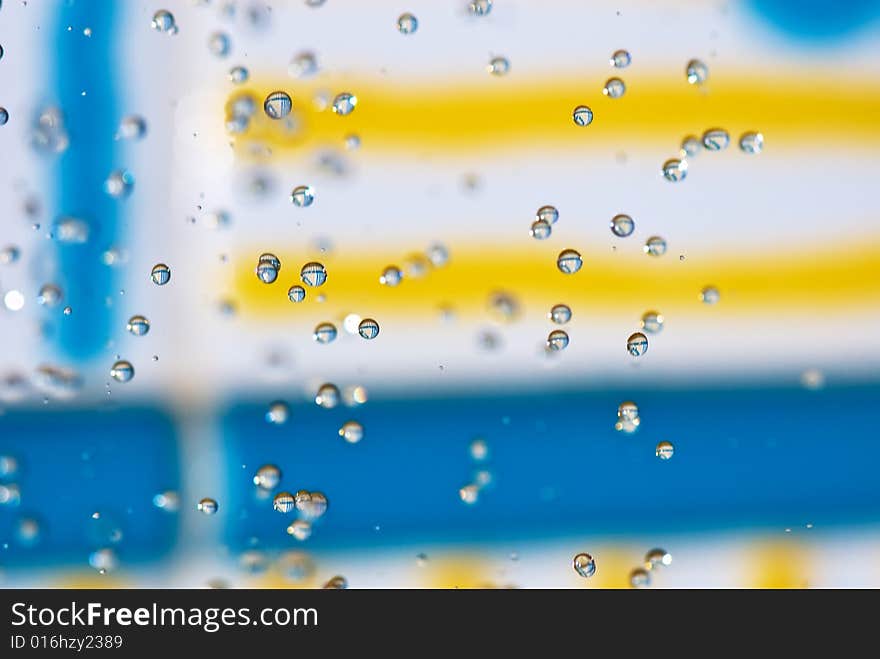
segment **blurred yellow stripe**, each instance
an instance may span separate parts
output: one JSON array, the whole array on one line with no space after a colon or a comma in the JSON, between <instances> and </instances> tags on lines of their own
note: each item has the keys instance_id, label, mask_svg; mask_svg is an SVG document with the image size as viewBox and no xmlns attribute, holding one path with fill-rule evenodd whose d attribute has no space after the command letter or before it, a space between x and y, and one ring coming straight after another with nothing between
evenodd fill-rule
<instances>
[{"instance_id":1,"label":"blurred yellow stripe","mask_svg":"<svg viewBox=\"0 0 880 659\"><path fill-rule=\"evenodd\" d=\"M410 158L442 153L528 148L538 152L553 148L581 152L600 145L626 149L663 146L673 155L682 137L717 125L728 129L734 138L744 130L762 130L770 150L785 148L810 149L823 145L874 148L880 140L880 80L820 72L727 72L718 66L704 89L686 84L683 63L679 69L645 70L634 67L620 73L628 86L624 98L613 100L604 97L600 91L611 70L562 75L555 72L539 79L518 77L514 72L502 79L487 75L481 83L446 80L413 83L325 76L317 82L288 79L258 81L229 94L230 100L243 93L253 93L259 105L247 132L234 138L240 156L253 156L255 141L270 147L273 154L290 154L310 145L341 143L346 134L360 134L366 150L404 153ZM282 121L269 120L260 109L266 94L277 89L285 90L295 99L293 117L298 127L292 130ZM357 94L358 106L348 117L335 116L328 108L318 111L312 99L319 89L333 94L345 90ZM571 117L574 106L589 104L596 118L590 127L577 127Z\"/></svg>"},{"instance_id":2,"label":"blurred yellow stripe","mask_svg":"<svg viewBox=\"0 0 880 659\"><path fill-rule=\"evenodd\" d=\"M351 312L378 318L389 314L408 315L417 320L434 317L441 307L451 307L459 314L484 314L489 294L500 290L513 294L528 314L532 307L546 312L553 303L565 302L584 312L607 313L654 309L666 314L706 312L698 296L705 285L717 286L722 297L715 310L739 314L800 311L825 314L844 307L875 307L880 300L880 242L829 244L821 252L777 253L773 252L687 256L683 261L672 249L660 258L634 253L611 253L576 244L565 245L580 250L585 263L579 273L564 276L555 266L560 245L553 246L523 238L525 245L451 246L449 263L431 270L421 279L406 279L393 289L379 283L379 275L389 263L402 267L405 254L339 250L323 257L304 253L299 249L275 250L283 265L277 281L269 286L259 281L254 272L261 249L256 246L235 255L227 284L230 297L244 316L262 319L272 315L289 319L332 319L330 314ZM309 260L320 260L327 268L328 278L324 287L308 289L306 301L297 305L287 300L287 287L299 282L299 268ZM320 294L327 296L325 304L315 304Z\"/></svg>"}]
</instances>

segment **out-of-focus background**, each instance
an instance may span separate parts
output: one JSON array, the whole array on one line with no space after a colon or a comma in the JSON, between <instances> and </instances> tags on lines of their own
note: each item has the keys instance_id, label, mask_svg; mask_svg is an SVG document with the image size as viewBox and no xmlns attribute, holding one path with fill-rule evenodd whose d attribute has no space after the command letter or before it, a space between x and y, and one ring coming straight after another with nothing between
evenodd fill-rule
<instances>
[{"instance_id":1,"label":"out-of-focus background","mask_svg":"<svg viewBox=\"0 0 880 659\"><path fill-rule=\"evenodd\" d=\"M880 1L517 0L227 1L2 0L0 21L0 585L17 586L319 586L339 574L353 587L879 586L880 582L880 445L874 425L880 391L880 205L875 189L880 167ZM559 213L544 241L529 236L537 210L549 204ZM276 120L263 111L266 96L277 90L292 98L291 114ZM573 275L560 272L556 256L566 248L579 252L583 267ZM308 261L325 266L326 284L305 286L299 272ZM714 152L698 145L710 129L726 130L730 146ZM668 159L685 160L687 177L672 183L661 172ZM596 574L585 579L571 565L577 553L591 554ZM618 213L633 218L633 234L620 238L608 225ZM639 357L628 354L628 336L641 330L650 348ZM359 336L359 322L370 317L381 329L372 341ZM578 105L591 108L593 123L579 127L571 114ZM290 202L295 187L309 185L310 206ZM333 323L335 341L315 341L318 324ZM548 350L552 330L567 332L567 348ZM268 285L254 274L263 253L281 263L261 270ZM571 320L555 325L549 312L564 303ZM665 254L645 253L652 236L665 240ZM287 296L295 284L306 290L300 303ZM688 135L697 139L691 154L680 151ZM347 116L342 92L357 98Z\"/></svg>"}]
</instances>

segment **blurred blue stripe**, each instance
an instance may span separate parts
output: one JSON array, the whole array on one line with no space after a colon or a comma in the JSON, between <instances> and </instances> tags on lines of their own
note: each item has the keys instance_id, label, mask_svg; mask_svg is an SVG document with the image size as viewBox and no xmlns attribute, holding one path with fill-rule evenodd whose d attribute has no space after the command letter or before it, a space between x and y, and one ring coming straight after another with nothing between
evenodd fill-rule
<instances>
[{"instance_id":1,"label":"blurred blue stripe","mask_svg":"<svg viewBox=\"0 0 880 659\"><path fill-rule=\"evenodd\" d=\"M742 527L781 529L811 523L821 526L880 521L880 446L872 432L880 385L821 390L782 389L545 392L509 397L371 401L360 409L323 410L314 405L293 407L288 424L278 427L265 424L265 404L237 405L228 412L226 450L228 470L227 517L229 545L243 549L257 537L261 547L295 546L284 530L290 519L272 510L271 501L257 501L250 478L262 463L276 463L284 473L281 490L320 489L330 498L330 511L307 545L315 548L399 542L488 540L496 537L537 539L569 533L602 534L693 531ZM474 436L485 436L492 452L487 464L496 481L475 506L466 506L458 499L458 489L470 481L477 466L470 458L467 445ZM612 430L618 403L633 398L641 409L642 425L635 435L625 436ZM349 416L364 423L366 437L357 445L345 444L336 431ZM655 445L662 440L673 441L676 451L668 463L655 458Z\"/></svg>"},{"instance_id":2,"label":"blurred blue stripe","mask_svg":"<svg viewBox=\"0 0 880 659\"><path fill-rule=\"evenodd\" d=\"M112 170L119 167L117 143L114 138L118 122L117 13L124 5L113 0L92 0L88 2L60 2L50 45L53 66L51 77L70 137L70 146L57 160L52 176L56 186L55 214L81 217L91 224L91 239L85 244L57 244L59 267L62 287L73 314L59 324L58 338L60 352L68 359L84 360L96 356L104 349L111 330L111 312L104 299L116 293L116 276L101 260L101 253L116 241L124 200L111 199L103 190L104 180ZM91 27L92 37L85 37L82 32L85 27Z\"/></svg>"}]
</instances>

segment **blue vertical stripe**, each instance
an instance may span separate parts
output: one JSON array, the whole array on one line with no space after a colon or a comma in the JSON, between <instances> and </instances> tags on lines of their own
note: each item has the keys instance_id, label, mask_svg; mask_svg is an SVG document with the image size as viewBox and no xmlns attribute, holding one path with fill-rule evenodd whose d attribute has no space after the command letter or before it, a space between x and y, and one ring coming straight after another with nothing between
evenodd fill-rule
<instances>
[{"instance_id":1,"label":"blue vertical stripe","mask_svg":"<svg viewBox=\"0 0 880 659\"><path fill-rule=\"evenodd\" d=\"M74 311L59 324L58 347L64 358L80 361L95 357L107 342L111 328L111 312L104 300L115 293L115 278L101 259L102 252L116 241L124 201L111 198L103 190L103 183L109 173L120 166L115 135L118 122L118 77L114 31L117 9L121 4L112 0L89 0L88 2L60 3L50 52L54 53L52 79L70 138L69 148L58 157L53 173L56 190L55 216L70 215L86 220L91 225L90 240L84 244L57 244L59 274L68 304ZM91 27L91 37L84 36L82 30Z\"/></svg>"}]
</instances>

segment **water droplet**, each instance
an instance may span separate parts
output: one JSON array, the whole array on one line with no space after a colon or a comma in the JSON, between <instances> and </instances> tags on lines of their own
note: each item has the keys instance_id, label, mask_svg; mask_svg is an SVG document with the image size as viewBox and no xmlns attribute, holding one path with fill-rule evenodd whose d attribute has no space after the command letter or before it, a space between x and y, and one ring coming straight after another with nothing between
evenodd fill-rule
<instances>
[{"instance_id":1,"label":"water droplet","mask_svg":"<svg viewBox=\"0 0 880 659\"><path fill-rule=\"evenodd\" d=\"M428 562L428 558L427 554L423 553L416 554L416 565L421 568L425 566Z\"/></svg>"},{"instance_id":2,"label":"water droplet","mask_svg":"<svg viewBox=\"0 0 880 659\"><path fill-rule=\"evenodd\" d=\"M225 32L214 32L209 36L208 47L210 53L217 57L226 57L231 50L231 39Z\"/></svg>"},{"instance_id":3,"label":"water droplet","mask_svg":"<svg viewBox=\"0 0 880 659\"><path fill-rule=\"evenodd\" d=\"M626 89L625 84L621 79L614 77L607 80L603 88L603 94L612 99L616 99L622 97L625 93Z\"/></svg>"},{"instance_id":4,"label":"water droplet","mask_svg":"<svg viewBox=\"0 0 880 659\"><path fill-rule=\"evenodd\" d=\"M0 484L0 506L15 507L20 506L21 496L20 487L14 483L10 483L5 485Z\"/></svg>"},{"instance_id":5,"label":"water droplet","mask_svg":"<svg viewBox=\"0 0 880 659\"><path fill-rule=\"evenodd\" d=\"M316 519L324 515L328 507L328 502L326 497L321 492L313 491L301 490L296 493L295 500L297 509L305 518Z\"/></svg>"},{"instance_id":6,"label":"water droplet","mask_svg":"<svg viewBox=\"0 0 880 659\"><path fill-rule=\"evenodd\" d=\"M646 353L648 348L648 338L641 332L632 333L628 338L626 347L629 354L635 357L638 357Z\"/></svg>"},{"instance_id":7,"label":"water droplet","mask_svg":"<svg viewBox=\"0 0 880 659\"><path fill-rule=\"evenodd\" d=\"M345 439L349 443L358 443L363 438L364 430L362 424L356 421L350 420L342 425L338 431L339 435Z\"/></svg>"},{"instance_id":8,"label":"water droplet","mask_svg":"<svg viewBox=\"0 0 880 659\"><path fill-rule=\"evenodd\" d=\"M63 310L63 314L66 316L70 316L72 312L72 308L70 306L66 306Z\"/></svg>"},{"instance_id":9,"label":"water droplet","mask_svg":"<svg viewBox=\"0 0 880 659\"><path fill-rule=\"evenodd\" d=\"M269 423L275 425L281 425L287 422L290 411L288 404L281 400L277 400L270 403L267 411L265 415L265 420Z\"/></svg>"},{"instance_id":10,"label":"water droplet","mask_svg":"<svg viewBox=\"0 0 880 659\"><path fill-rule=\"evenodd\" d=\"M575 124L579 126L587 126L591 124L593 120L593 112L588 106L580 105L573 110L572 117Z\"/></svg>"},{"instance_id":11,"label":"water droplet","mask_svg":"<svg viewBox=\"0 0 880 659\"><path fill-rule=\"evenodd\" d=\"M702 148L702 143L698 137L690 135L685 137L682 141L680 149L681 156L684 158L689 158L697 156Z\"/></svg>"},{"instance_id":12,"label":"water droplet","mask_svg":"<svg viewBox=\"0 0 880 659\"><path fill-rule=\"evenodd\" d=\"M315 327L313 337L315 341L321 344L327 344L335 340L337 336L337 328L332 323L324 322L319 324Z\"/></svg>"},{"instance_id":13,"label":"water droplet","mask_svg":"<svg viewBox=\"0 0 880 659\"><path fill-rule=\"evenodd\" d=\"M498 292L493 292L488 299L487 306L492 315L502 322L510 322L518 316L520 311L520 307L518 302L515 297L505 292L500 291Z\"/></svg>"},{"instance_id":14,"label":"water droplet","mask_svg":"<svg viewBox=\"0 0 880 659\"><path fill-rule=\"evenodd\" d=\"M537 240L543 240L549 238L552 232L551 225L546 221L542 219L538 219L533 222L529 230L530 236Z\"/></svg>"},{"instance_id":15,"label":"water droplet","mask_svg":"<svg viewBox=\"0 0 880 659\"><path fill-rule=\"evenodd\" d=\"M41 112L32 134L32 144L38 151L57 154L66 151L69 146L69 137L66 129L64 115L58 107L48 107Z\"/></svg>"},{"instance_id":16,"label":"water droplet","mask_svg":"<svg viewBox=\"0 0 880 659\"><path fill-rule=\"evenodd\" d=\"M292 101L290 96L284 91L274 91L265 98L263 107L266 115L273 120L279 120L289 115L292 108Z\"/></svg>"},{"instance_id":17,"label":"water droplet","mask_svg":"<svg viewBox=\"0 0 880 659\"><path fill-rule=\"evenodd\" d=\"M403 13L398 19L397 24L399 32L406 35L416 32L418 28L418 20L412 13Z\"/></svg>"},{"instance_id":18,"label":"water droplet","mask_svg":"<svg viewBox=\"0 0 880 659\"><path fill-rule=\"evenodd\" d=\"M300 185L293 188L290 197L291 203L296 206L301 208L311 206L314 200L314 189L309 185Z\"/></svg>"},{"instance_id":19,"label":"water droplet","mask_svg":"<svg viewBox=\"0 0 880 659\"><path fill-rule=\"evenodd\" d=\"M147 129L146 121L143 117L136 115L129 115L122 119L116 134L116 139L131 140L140 140L146 135Z\"/></svg>"},{"instance_id":20,"label":"water droplet","mask_svg":"<svg viewBox=\"0 0 880 659\"><path fill-rule=\"evenodd\" d=\"M117 170L112 172L105 181L104 186L105 192L112 197L117 198L127 197L133 190L135 182L134 176L128 170Z\"/></svg>"},{"instance_id":21,"label":"water droplet","mask_svg":"<svg viewBox=\"0 0 880 659\"><path fill-rule=\"evenodd\" d=\"M809 390L815 391L823 388L825 384L825 377L822 371L816 368L807 368L801 375L800 379L802 386ZM0 468L0 476L2 476L2 468ZM0 464L2 464L2 458L0 458Z\"/></svg>"},{"instance_id":22,"label":"water droplet","mask_svg":"<svg viewBox=\"0 0 880 659\"><path fill-rule=\"evenodd\" d=\"M474 0L469 3L468 8L469 13L473 16L480 17L488 15L491 11L493 4L492 0Z\"/></svg>"},{"instance_id":23,"label":"water droplet","mask_svg":"<svg viewBox=\"0 0 880 659\"><path fill-rule=\"evenodd\" d=\"M113 379L119 382L124 383L130 381L134 375L134 369L131 363L125 360L118 360L111 366L110 374Z\"/></svg>"},{"instance_id":24,"label":"water droplet","mask_svg":"<svg viewBox=\"0 0 880 659\"><path fill-rule=\"evenodd\" d=\"M271 490L276 488L280 482L281 478L281 470L276 466L272 464L267 464L259 467L253 478L253 484L264 490Z\"/></svg>"},{"instance_id":25,"label":"water droplet","mask_svg":"<svg viewBox=\"0 0 880 659\"><path fill-rule=\"evenodd\" d=\"M379 333L380 330L379 325L374 319L366 318L359 322L358 327L358 332L362 338L370 340L375 338Z\"/></svg>"},{"instance_id":26,"label":"water droplet","mask_svg":"<svg viewBox=\"0 0 880 659\"><path fill-rule=\"evenodd\" d=\"M656 311L647 311L641 316L640 327L646 332L652 334L657 334L663 329L664 319L663 315Z\"/></svg>"},{"instance_id":27,"label":"water droplet","mask_svg":"<svg viewBox=\"0 0 880 659\"><path fill-rule=\"evenodd\" d=\"M616 68L625 68L629 66L631 62L631 55L626 49L619 49L613 53L609 63Z\"/></svg>"},{"instance_id":28,"label":"water droplet","mask_svg":"<svg viewBox=\"0 0 880 659\"><path fill-rule=\"evenodd\" d=\"M53 284L46 284L41 287L36 300L38 304L48 307L54 307L59 304L63 296L61 289L57 286Z\"/></svg>"},{"instance_id":29,"label":"water droplet","mask_svg":"<svg viewBox=\"0 0 880 659\"><path fill-rule=\"evenodd\" d=\"M570 321L572 314L570 307L565 304L557 304L552 307L548 315L548 316L554 323L559 325L568 323Z\"/></svg>"},{"instance_id":30,"label":"water droplet","mask_svg":"<svg viewBox=\"0 0 880 659\"><path fill-rule=\"evenodd\" d=\"M646 588L650 586L650 575L644 568L636 568L629 574L629 583L632 588Z\"/></svg>"},{"instance_id":31,"label":"water droplet","mask_svg":"<svg viewBox=\"0 0 880 659\"><path fill-rule=\"evenodd\" d=\"M301 286L297 285L294 285L289 288L288 293L288 299L292 302L297 303L301 302L305 299L306 293L305 289Z\"/></svg>"},{"instance_id":32,"label":"water droplet","mask_svg":"<svg viewBox=\"0 0 880 659\"><path fill-rule=\"evenodd\" d=\"M652 570L664 566L669 566L672 561L672 556L666 550L659 548L654 548L647 552L644 559L644 567L648 570Z\"/></svg>"},{"instance_id":33,"label":"water droplet","mask_svg":"<svg viewBox=\"0 0 880 659\"><path fill-rule=\"evenodd\" d=\"M150 327L150 323L148 319L141 315L133 315L128 321L126 327L128 332L136 336L142 336L148 334Z\"/></svg>"},{"instance_id":34,"label":"water droplet","mask_svg":"<svg viewBox=\"0 0 880 659\"><path fill-rule=\"evenodd\" d=\"M178 511L179 509L180 499L178 493L174 491L168 490L154 495L152 502L155 507L169 513Z\"/></svg>"},{"instance_id":35,"label":"water droplet","mask_svg":"<svg viewBox=\"0 0 880 659\"><path fill-rule=\"evenodd\" d=\"M510 63L504 56L496 56L492 58L487 66L487 71L494 76L504 76L510 71Z\"/></svg>"},{"instance_id":36,"label":"water droplet","mask_svg":"<svg viewBox=\"0 0 880 659\"><path fill-rule=\"evenodd\" d=\"M280 261L273 255L269 254L265 254L261 256L255 271L257 278L265 284L271 284L275 282L278 276L280 268Z\"/></svg>"},{"instance_id":37,"label":"water droplet","mask_svg":"<svg viewBox=\"0 0 880 659\"><path fill-rule=\"evenodd\" d=\"M335 114L342 116L348 115L354 111L358 101L357 97L353 94L346 92L337 94L333 101L332 110Z\"/></svg>"},{"instance_id":38,"label":"water droplet","mask_svg":"<svg viewBox=\"0 0 880 659\"><path fill-rule=\"evenodd\" d=\"M726 130L717 128L705 131L702 137L702 141L704 148L708 151L718 151L726 149L728 147L730 140L730 136Z\"/></svg>"},{"instance_id":39,"label":"water droplet","mask_svg":"<svg viewBox=\"0 0 880 659\"><path fill-rule=\"evenodd\" d=\"M177 34L178 30L173 14L166 10L157 10L153 16L151 23L152 29L156 31L171 35Z\"/></svg>"},{"instance_id":40,"label":"water droplet","mask_svg":"<svg viewBox=\"0 0 880 659\"><path fill-rule=\"evenodd\" d=\"M709 74L708 67L701 61L697 59L691 59L686 66L686 77L689 84L696 85L704 83L707 79Z\"/></svg>"},{"instance_id":41,"label":"water droplet","mask_svg":"<svg viewBox=\"0 0 880 659\"><path fill-rule=\"evenodd\" d=\"M593 557L587 553L581 553L574 556L573 561L573 566L578 575L584 578L591 578L596 572L596 563Z\"/></svg>"},{"instance_id":42,"label":"water droplet","mask_svg":"<svg viewBox=\"0 0 880 659\"><path fill-rule=\"evenodd\" d=\"M159 286L165 285L170 281L171 275L171 271L170 267L163 263L158 263L151 269L151 279L153 283Z\"/></svg>"},{"instance_id":43,"label":"water droplet","mask_svg":"<svg viewBox=\"0 0 880 659\"><path fill-rule=\"evenodd\" d=\"M657 444L655 452L657 457L664 461L668 460L672 458L674 454L674 445L670 442L666 441L662 441Z\"/></svg>"},{"instance_id":44,"label":"water droplet","mask_svg":"<svg viewBox=\"0 0 880 659\"><path fill-rule=\"evenodd\" d=\"M243 66L236 66L229 70L228 77L233 84L242 84L249 79L249 72L247 68Z\"/></svg>"},{"instance_id":45,"label":"water droplet","mask_svg":"<svg viewBox=\"0 0 880 659\"><path fill-rule=\"evenodd\" d=\"M326 409L330 409L334 408L339 404L340 398L340 392L337 386L328 382L319 387L315 397L316 404Z\"/></svg>"},{"instance_id":46,"label":"water droplet","mask_svg":"<svg viewBox=\"0 0 880 659\"><path fill-rule=\"evenodd\" d=\"M318 71L318 64L316 56L312 51L304 51L297 54L291 61L288 67L288 72L292 77L299 78L307 78L315 75Z\"/></svg>"},{"instance_id":47,"label":"water droplet","mask_svg":"<svg viewBox=\"0 0 880 659\"><path fill-rule=\"evenodd\" d=\"M397 266L390 265L385 268L379 278L380 284L392 287L397 286L401 281L403 277L402 271Z\"/></svg>"},{"instance_id":48,"label":"water droplet","mask_svg":"<svg viewBox=\"0 0 880 659\"><path fill-rule=\"evenodd\" d=\"M459 494L460 498L465 504L472 505L476 503L479 497L479 489L477 485L473 484L469 484L459 489Z\"/></svg>"},{"instance_id":49,"label":"water droplet","mask_svg":"<svg viewBox=\"0 0 880 659\"><path fill-rule=\"evenodd\" d=\"M0 250L0 264L7 265L18 261L21 253L19 248L13 245L9 245Z\"/></svg>"},{"instance_id":50,"label":"water droplet","mask_svg":"<svg viewBox=\"0 0 880 659\"><path fill-rule=\"evenodd\" d=\"M118 560L114 551L109 548L103 548L93 551L89 556L89 565L95 569L101 574L105 574L114 570L118 567Z\"/></svg>"},{"instance_id":51,"label":"water droplet","mask_svg":"<svg viewBox=\"0 0 880 659\"><path fill-rule=\"evenodd\" d=\"M718 289L713 286L707 286L702 289L700 293L700 298L703 303L709 305L714 305L720 300L720 294Z\"/></svg>"},{"instance_id":52,"label":"water droplet","mask_svg":"<svg viewBox=\"0 0 880 659\"><path fill-rule=\"evenodd\" d=\"M469 444L469 451L471 458L477 461L482 461L488 458L489 452L489 448L487 442L481 438L476 438Z\"/></svg>"},{"instance_id":53,"label":"water droplet","mask_svg":"<svg viewBox=\"0 0 880 659\"><path fill-rule=\"evenodd\" d=\"M629 215L623 214L618 214L613 217L610 223L610 227L613 234L618 237L629 237L633 232L635 227L633 219Z\"/></svg>"},{"instance_id":54,"label":"water droplet","mask_svg":"<svg viewBox=\"0 0 880 659\"><path fill-rule=\"evenodd\" d=\"M329 580L324 584L323 589L348 589L348 583L345 577L338 574Z\"/></svg>"},{"instance_id":55,"label":"water droplet","mask_svg":"<svg viewBox=\"0 0 880 659\"><path fill-rule=\"evenodd\" d=\"M674 158L666 160L662 167L662 174L667 181L673 182L677 182L685 179L687 175L688 165L686 160Z\"/></svg>"},{"instance_id":56,"label":"water droplet","mask_svg":"<svg viewBox=\"0 0 880 659\"><path fill-rule=\"evenodd\" d=\"M0 455L0 478L5 479L11 478L17 473L19 466L18 460L14 456L8 455Z\"/></svg>"},{"instance_id":57,"label":"water droplet","mask_svg":"<svg viewBox=\"0 0 880 659\"><path fill-rule=\"evenodd\" d=\"M426 249L426 256L433 266L438 268L446 265L449 259L449 253L446 246L440 243L433 243Z\"/></svg>"},{"instance_id":58,"label":"water droplet","mask_svg":"<svg viewBox=\"0 0 880 659\"><path fill-rule=\"evenodd\" d=\"M667 250L666 240L658 236L652 236L647 239L643 249L646 254L657 257L664 255Z\"/></svg>"},{"instance_id":59,"label":"water droplet","mask_svg":"<svg viewBox=\"0 0 880 659\"><path fill-rule=\"evenodd\" d=\"M759 132L747 132L742 134L739 140L740 149L747 154L758 154L762 153L764 140L763 135Z\"/></svg>"},{"instance_id":60,"label":"water droplet","mask_svg":"<svg viewBox=\"0 0 880 659\"><path fill-rule=\"evenodd\" d=\"M219 507L217 501L211 498L203 498L198 502L197 506L197 510L208 516L215 515Z\"/></svg>"},{"instance_id":61,"label":"water droplet","mask_svg":"<svg viewBox=\"0 0 880 659\"><path fill-rule=\"evenodd\" d=\"M551 205L545 205L536 210L536 220L540 220L552 225L557 222L559 215L558 209Z\"/></svg>"},{"instance_id":62,"label":"water droplet","mask_svg":"<svg viewBox=\"0 0 880 659\"><path fill-rule=\"evenodd\" d=\"M635 420L639 420L639 409L635 402L631 401L624 401L619 405L617 413L619 419Z\"/></svg>"},{"instance_id":63,"label":"water droplet","mask_svg":"<svg viewBox=\"0 0 880 659\"><path fill-rule=\"evenodd\" d=\"M287 514L293 511L295 507L295 498L290 492L284 491L276 494L273 499L273 509L277 512L284 514Z\"/></svg>"},{"instance_id":64,"label":"water droplet","mask_svg":"<svg viewBox=\"0 0 880 659\"><path fill-rule=\"evenodd\" d=\"M348 134L344 139L345 148L350 151L354 151L360 148L361 144L361 138L356 134Z\"/></svg>"},{"instance_id":65,"label":"water droplet","mask_svg":"<svg viewBox=\"0 0 880 659\"><path fill-rule=\"evenodd\" d=\"M572 249L567 249L560 252L557 258L557 266L560 271L565 274L573 274L579 271L583 264L581 256L578 252Z\"/></svg>"},{"instance_id":66,"label":"water droplet","mask_svg":"<svg viewBox=\"0 0 880 659\"><path fill-rule=\"evenodd\" d=\"M318 262L310 262L303 265L300 274L301 279L307 286L316 287L323 285L327 279L327 272L325 266Z\"/></svg>"},{"instance_id":67,"label":"water droplet","mask_svg":"<svg viewBox=\"0 0 880 659\"><path fill-rule=\"evenodd\" d=\"M546 345L549 350L556 351L560 351L566 348L569 343L569 335L564 331L560 329L551 331L547 339Z\"/></svg>"},{"instance_id":68,"label":"water droplet","mask_svg":"<svg viewBox=\"0 0 880 659\"><path fill-rule=\"evenodd\" d=\"M0 126L4 125L8 122L9 116L7 109L3 107L0 107Z\"/></svg>"},{"instance_id":69,"label":"water droplet","mask_svg":"<svg viewBox=\"0 0 880 659\"><path fill-rule=\"evenodd\" d=\"M296 520L287 527L287 533L294 537L297 541L305 541L312 535L312 525L310 521L306 520Z\"/></svg>"}]
</instances>

